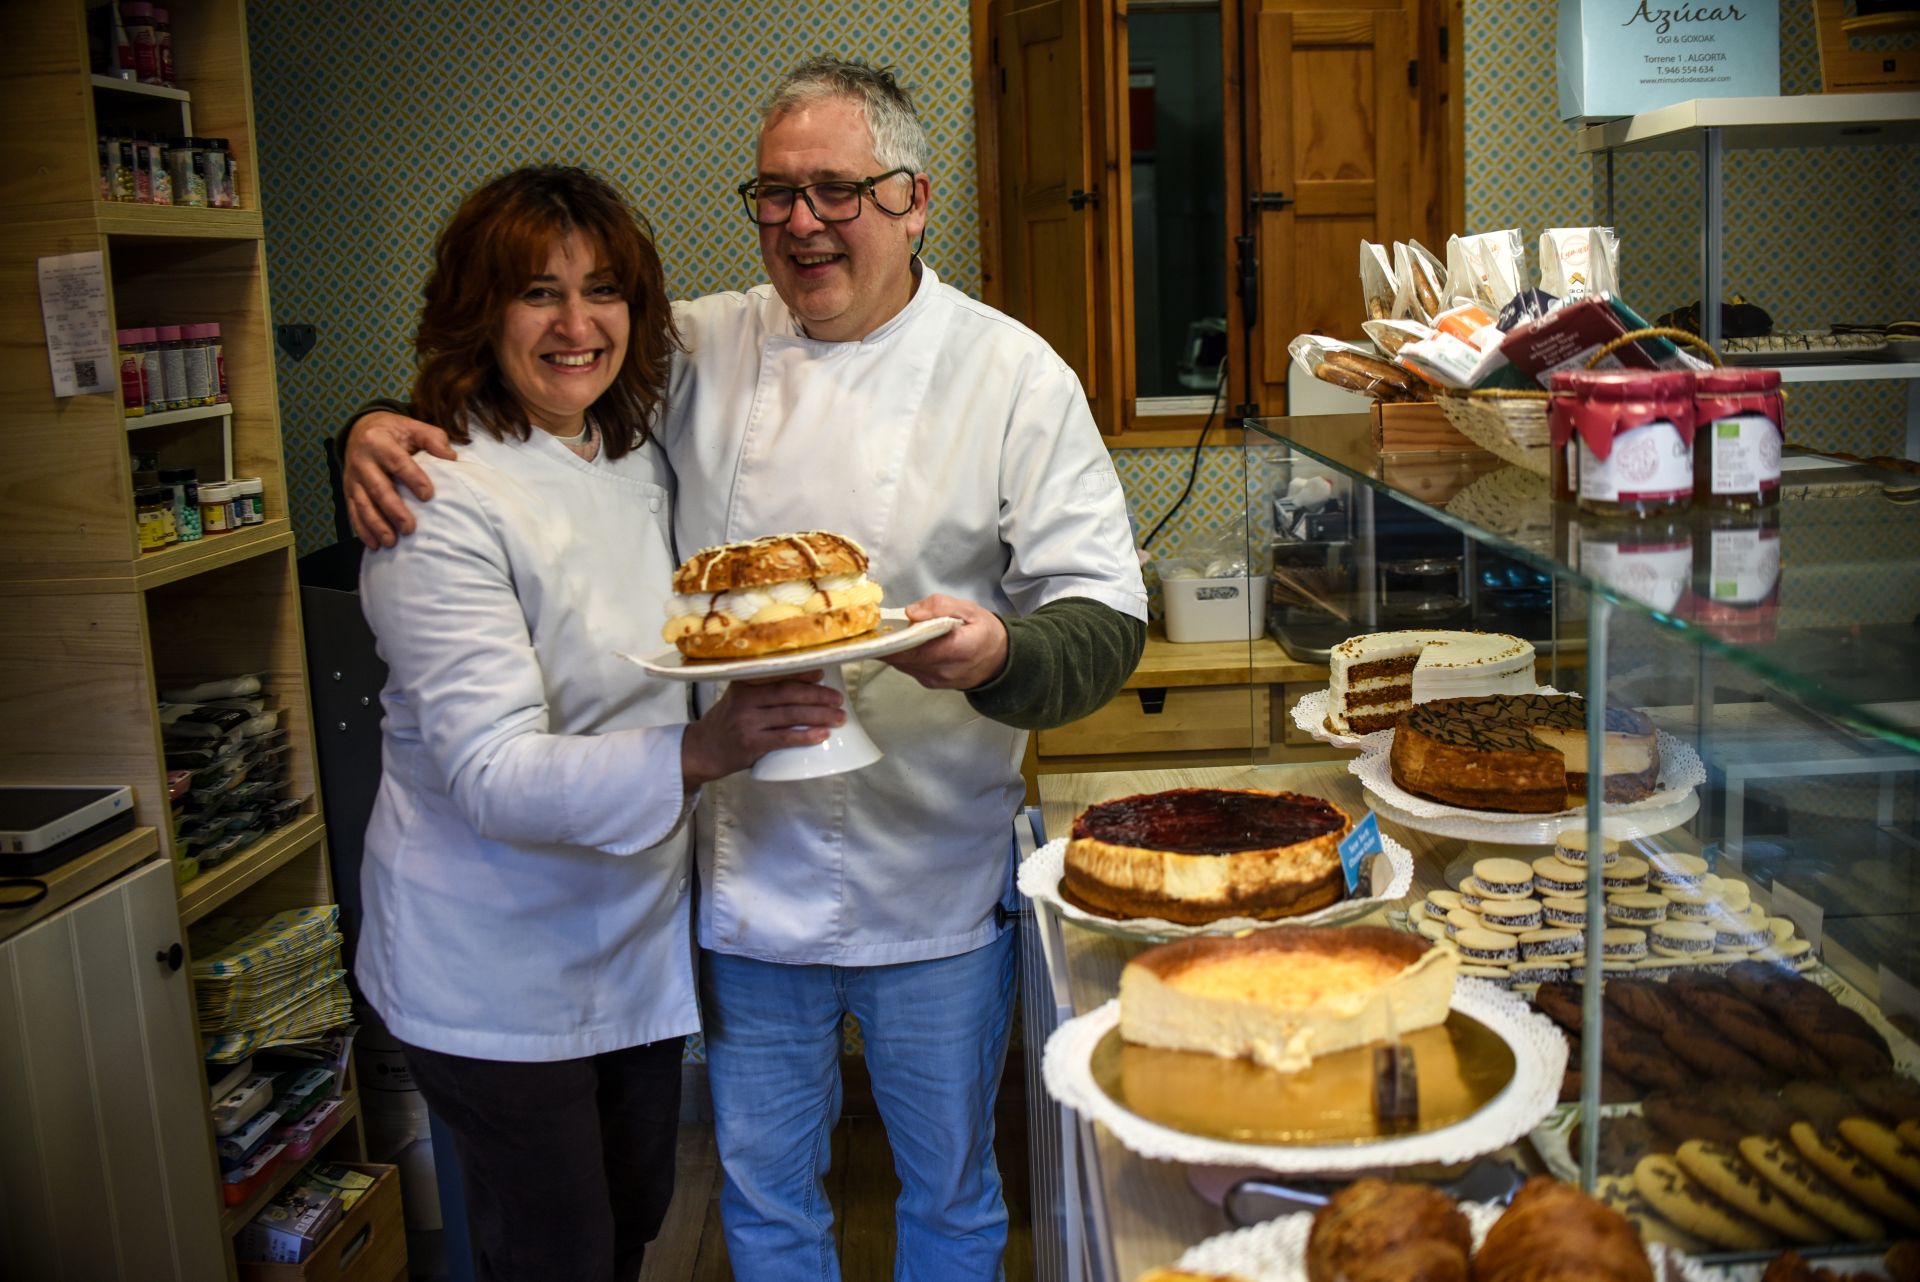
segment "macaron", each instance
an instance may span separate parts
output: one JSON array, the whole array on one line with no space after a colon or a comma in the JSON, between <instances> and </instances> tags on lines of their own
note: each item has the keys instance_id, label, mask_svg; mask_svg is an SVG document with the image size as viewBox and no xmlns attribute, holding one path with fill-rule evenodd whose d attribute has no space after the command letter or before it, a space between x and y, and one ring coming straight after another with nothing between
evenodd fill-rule
<instances>
[{"instance_id":1,"label":"macaron","mask_svg":"<svg viewBox=\"0 0 1920 1282\"><path fill-rule=\"evenodd\" d=\"M1580 953L1584 945L1584 933L1579 930L1560 928L1546 928L1522 934L1518 940L1520 955L1526 961L1537 961L1549 959L1563 959Z\"/></svg>"},{"instance_id":2,"label":"macaron","mask_svg":"<svg viewBox=\"0 0 1920 1282\"><path fill-rule=\"evenodd\" d=\"M1609 928L1602 933L1602 956L1605 962L1626 961L1637 961L1646 957L1648 951L1647 932L1632 928Z\"/></svg>"},{"instance_id":3,"label":"macaron","mask_svg":"<svg viewBox=\"0 0 1920 1282\"><path fill-rule=\"evenodd\" d=\"M1515 900L1494 899L1486 901L1481 910L1482 924L1489 930L1516 935L1540 929L1543 923L1540 901L1531 899Z\"/></svg>"},{"instance_id":4,"label":"macaron","mask_svg":"<svg viewBox=\"0 0 1920 1282\"><path fill-rule=\"evenodd\" d=\"M1783 943L1793 938L1793 919L1788 917L1768 917L1767 922L1767 930L1771 932L1776 942Z\"/></svg>"},{"instance_id":5,"label":"macaron","mask_svg":"<svg viewBox=\"0 0 1920 1282\"><path fill-rule=\"evenodd\" d=\"M1668 909L1668 901L1663 895L1643 891L1612 894L1607 897L1606 917L1610 923L1627 926L1644 926L1665 921Z\"/></svg>"},{"instance_id":6,"label":"macaron","mask_svg":"<svg viewBox=\"0 0 1920 1282\"><path fill-rule=\"evenodd\" d=\"M1568 864L1584 868L1588 862L1588 834L1584 827L1563 829L1556 837L1555 854ZM1613 865L1620 857L1618 840L1602 836L1602 865Z\"/></svg>"},{"instance_id":7,"label":"macaron","mask_svg":"<svg viewBox=\"0 0 1920 1282\"><path fill-rule=\"evenodd\" d=\"M1716 933L1714 928L1703 923L1683 921L1667 921L1656 924L1651 931L1650 945L1654 953L1669 957L1689 957L1706 955L1715 949Z\"/></svg>"},{"instance_id":8,"label":"macaron","mask_svg":"<svg viewBox=\"0 0 1920 1282\"><path fill-rule=\"evenodd\" d=\"M1513 985L1535 985L1568 978L1571 969L1570 964L1563 960L1522 960L1514 965L1507 974Z\"/></svg>"},{"instance_id":9,"label":"macaron","mask_svg":"<svg viewBox=\"0 0 1920 1282\"><path fill-rule=\"evenodd\" d=\"M1556 856L1546 856L1533 861L1534 878L1533 883L1535 890L1543 897L1581 896L1585 893L1587 882L1586 871L1582 868L1567 864Z\"/></svg>"},{"instance_id":10,"label":"macaron","mask_svg":"<svg viewBox=\"0 0 1920 1282\"><path fill-rule=\"evenodd\" d=\"M1714 946L1716 952L1739 954L1743 956L1771 943L1772 934L1764 925L1755 928L1747 924L1723 921L1716 924Z\"/></svg>"},{"instance_id":11,"label":"macaron","mask_svg":"<svg viewBox=\"0 0 1920 1282\"><path fill-rule=\"evenodd\" d=\"M1650 885L1657 889L1691 890L1700 888L1707 871L1707 862L1700 857L1680 852L1662 851L1648 857Z\"/></svg>"},{"instance_id":12,"label":"macaron","mask_svg":"<svg viewBox=\"0 0 1920 1282\"><path fill-rule=\"evenodd\" d=\"M1646 861L1634 856L1623 856L1615 863L1602 869L1603 888L1608 892L1645 891L1648 885L1649 866Z\"/></svg>"},{"instance_id":13,"label":"macaron","mask_svg":"<svg viewBox=\"0 0 1920 1282\"><path fill-rule=\"evenodd\" d=\"M1705 890L1686 890L1670 889L1662 892L1668 903L1668 918L1673 919L1703 922L1715 916L1721 903Z\"/></svg>"},{"instance_id":14,"label":"macaron","mask_svg":"<svg viewBox=\"0 0 1920 1282\"><path fill-rule=\"evenodd\" d=\"M1587 921L1587 912L1585 898L1581 897L1553 898L1546 899L1543 904L1543 920L1547 926L1584 929Z\"/></svg>"},{"instance_id":15,"label":"macaron","mask_svg":"<svg viewBox=\"0 0 1920 1282\"><path fill-rule=\"evenodd\" d=\"M1448 910L1462 906L1462 897L1458 892L1446 889L1435 889L1427 893L1425 901L1431 908L1437 909L1439 914L1443 914Z\"/></svg>"},{"instance_id":16,"label":"macaron","mask_svg":"<svg viewBox=\"0 0 1920 1282\"><path fill-rule=\"evenodd\" d=\"M1473 877L1481 894L1490 898L1522 898L1532 893L1534 870L1530 864L1512 858L1490 858L1476 861L1473 867Z\"/></svg>"},{"instance_id":17,"label":"macaron","mask_svg":"<svg viewBox=\"0 0 1920 1282\"><path fill-rule=\"evenodd\" d=\"M1458 894L1461 906L1474 911L1479 911L1488 897L1473 877L1470 875L1463 879Z\"/></svg>"},{"instance_id":18,"label":"macaron","mask_svg":"<svg viewBox=\"0 0 1920 1282\"><path fill-rule=\"evenodd\" d=\"M1519 959L1516 944L1511 936L1488 930L1476 929L1462 931L1456 934L1454 941L1464 962L1485 966L1507 966Z\"/></svg>"},{"instance_id":19,"label":"macaron","mask_svg":"<svg viewBox=\"0 0 1920 1282\"><path fill-rule=\"evenodd\" d=\"M1458 931L1483 928L1479 915L1465 908L1457 908L1445 913L1444 924L1449 936L1457 936Z\"/></svg>"},{"instance_id":20,"label":"macaron","mask_svg":"<svg viewBox=\"0 0 1920 1282\"><path fill-rule=\"evenodd\" d=\"M1728 906L1737 910L1745 910L1751 906L1751 888L1748 883L1733 879L1714 878L1703 880L1703 886L1718 894Z\"/></svg>"}]
</instances>

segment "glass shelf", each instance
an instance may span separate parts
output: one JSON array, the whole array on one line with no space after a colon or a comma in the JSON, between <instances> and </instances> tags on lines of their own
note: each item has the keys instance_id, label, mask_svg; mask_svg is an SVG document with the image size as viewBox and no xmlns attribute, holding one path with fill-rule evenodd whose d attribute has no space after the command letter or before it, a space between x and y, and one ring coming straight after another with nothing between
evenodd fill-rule
<instances>
[{"instance_id":1,"label":"glass shelf","mask_svg":"<svg viewBox=\"0 0 1920 1282\"><path fill-rule=\"evenodd\" d=\"M1495 550L1691 640L1805 703L1808 708L1854 731L1912 750L1920 750L1920 521L1920 477L1802 454L1787 459L1783 502L1764 513L1740 514L1693 510L1655 521L1602 521L1551 498L1545 477L1494 463L1483 453L1383 457L1373 448L1366 417L1338 415L1245 420L1247 445L1288 447L1379 493L1392 497ZM1771 579L1771 590L1747 590L1754 578ZM1450 472L1462 483L1435 485Z\"/></svg>"}]
</instances>

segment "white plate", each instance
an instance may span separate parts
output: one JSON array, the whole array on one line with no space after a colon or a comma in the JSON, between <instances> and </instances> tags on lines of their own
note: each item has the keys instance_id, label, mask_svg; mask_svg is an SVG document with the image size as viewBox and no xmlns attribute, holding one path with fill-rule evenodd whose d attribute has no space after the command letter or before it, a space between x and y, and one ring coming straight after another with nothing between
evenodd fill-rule
<instances>
[{"instance_id":1,"label":"white plate","mask_svg":"<svg viewBox=\"0 0 1920 1282\"><path fill-rule=\"evenodd\" d=\"M1270 926L1328 925L1357 919L1404 898L1411 888L1414 859L1409 849L1382 833L1383 858L1374 861L1370 896L1345 900L1313 913L1268 922L1239 916L1200 925L1186 925L1155 918L1108 918L1094 914L1067 901L1060 893L1067 839L1055 839L1023 860L1018 871L1018 888L1031 899L1043 901L1064 917L1077 924L1104 933L1155 942L1200 935L1221 935Z\"/></svg>"},{"instance_id":2,"label":"white plate","mask_svg":"<svg viewBox=\"0 0 1920 1282\"><path fill-rule=\"evenodd\" d=\"M961 620L949 616L907 624L903 612L886 610L877 629L859 637L804 649L748 659L712 661L689 660L674 648L645 657L623 653L619 655L662 679L696 682L762 678L882 657L917 647L951 631Z\"/></svg>"},{"instance_id":3,"label":"white plate","mask_svg":"<svg viewBox=\"0 0 1920 1282\"><path fill-rule=\"evenodd\" d=\"M1043 1078L1050 1096L1107 1128L1121 1144L1138 1155L1152 1159L1216 1165L1247 1165L1284 1173L1335 1173L1428 1163L1462 1163L1512 1143L1529 1132L1555 1107L1569 1047L1557 1026L1518 997L1492 985L1468 978L1455 982L1452 1007L1486 1026L1510 1045L1515 1059L1514 1077L1494 1100L1471 1116L1449 1126L1416 1135L1335 1146L1282 1146L1221 1140L1184 1133L1141 1118L1109 1097L1096 1082L1090 1065L1095 1047L1120 1022L1117 998L1060 1026L1048 1039L1043 1054Z\"/></svg>"},{"instance_id":4,"label":"white plate","mask_svg":"<svg viewBox=\"0 0 1920 1282\"><path fill-rule=\"evenodd\" d=\"M1478 812L1462 812L1457 816L1423 817L1404 811L1368 787L1367 792L1372 805L1380 818L1426 834L1494 845L1540 846L1553 844L1559 832L1570 825L1566 816L1506 815L1496 822ZM1620 814L1610 808L1602 817L1602 834L1619 840L1654 837L1683 825L1699 811L1699 793L1690 790L1672 805Z\"/></svg>"},{"instance_id":5,"label":"white plate","mask_svg":"<svg viewBox=\"0 0 1920 1282\"><path fill-rule=\"evenodd\" d=\"M1174 1267L1203 1274L1232 1274L1254 1282L1307 1282L1305 1258L1313 1213L1299 1212L1204 1240L1182 1254ZM1691 1258L1664 1245L1656 1244L1646 1247L1655 1278L1669 1281L1676 1278L1689 1282L1705 1282L1718 1276ZM1505 1207L1480 1203L1459 1203L1459 1207L1469 1223L1476 1252Z\"/></svg>"}]
</instances>

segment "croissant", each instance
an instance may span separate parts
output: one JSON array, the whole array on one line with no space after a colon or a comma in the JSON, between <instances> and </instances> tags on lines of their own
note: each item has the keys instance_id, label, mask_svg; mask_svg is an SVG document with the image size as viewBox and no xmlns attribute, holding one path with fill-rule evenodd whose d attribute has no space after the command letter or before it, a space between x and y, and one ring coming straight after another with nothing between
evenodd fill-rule
<instances>
[{"instance_id":1,"label":"croissant","mask_svg":"<svg viewBox=\"0 0 1920 1282\"><path fill-rule=\"evenodd\" d=\"M1488 1233L1473 1263L1473 1282L1653 1282L1652 1268L1640 1239L1628 1219L1572 1186L1542 1176L1529 1180Z\"/></svg>"},{"instance_id":2,"label":"croissant","mask_svg":"<svg viewBox=\"0 0 1920 1282\"><path fill-rule=\"evenodd\" d=\"M1393 1183L1365 1178L1342 1190L1315 1214L1308 1241L1306 1259L1309 1282L1467 1282L1472 1233L1465 1218L1446 1195L1426 1185Z\"/></svg>"}]
</instances>

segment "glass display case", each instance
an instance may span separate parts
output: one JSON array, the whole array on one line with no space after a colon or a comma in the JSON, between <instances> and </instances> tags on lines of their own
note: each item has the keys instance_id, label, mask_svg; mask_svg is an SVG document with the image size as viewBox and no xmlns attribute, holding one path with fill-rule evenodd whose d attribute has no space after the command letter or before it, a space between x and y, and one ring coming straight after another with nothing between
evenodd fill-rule
<instances>
[{"instance_id":1,"label":"glass display case","mask_svg":"<svg viewBox=\"0 0 1920 1282\"><path fill-rule=\"evenodd\" d=\"M1383 834L1413 855L1412 889L1365 920L1412 931L1486 859L1547 860L1570 832L1639 864L1637 889L1614 884L1624 870L1590 859L1578 903L1583 950L1534 975L1487 976L1554 1021L1570 1048L1557 1107L1493 1156L1525 1172L1549 1172L1592 1188L1681 1149L1794 1156L1794 1127L1839 1146L1839 1126L1865 1120L1890 1135L1920 1115L1920 477L1809 456L1787 458L1782 502L1754 513L1693 511L1641 523L1601 522L1550 498L1546 479L1482 454L1379 455L1360 416L1247 421L1243 483L1267 502L1248 505L1249 562L1272 563L1263 644L1310 664L1350 635L1427 625L1512 633L1533 643L1539 687L1585 696L1588 804L1566 815L1465 816L1400 795L1377 741L1325 762L1276 762L1250 753L1239 765L1064 775L1041 780L1036 847L1063 836L1082 807L1111 798L1195 784L1293 790L1378 816ZM1302 1208L1239 1183L1250 1173L1150 1153L1041 1073L1042 1046L1058 1078L1063 1032L1112 1005L1124 967L1153 937L1082 918L1036 896L1021 971L1034 1106L1036 1219L1060 1230L1044 1276L1129 1282L1240 1225ZM1608 801L1610 716L1647 729L1661 759L1646 795ZM1686 1245L1723 1265L1741 1254L1695 1233ZM1689 956L1651 946L1664 937L1694 948L1703 922L1709 942ZM1830 1251L1853 1234L1822 1227ZM1901 1233L1888 1210L1872 1226Z\"/></svg>"}]
</instances>

